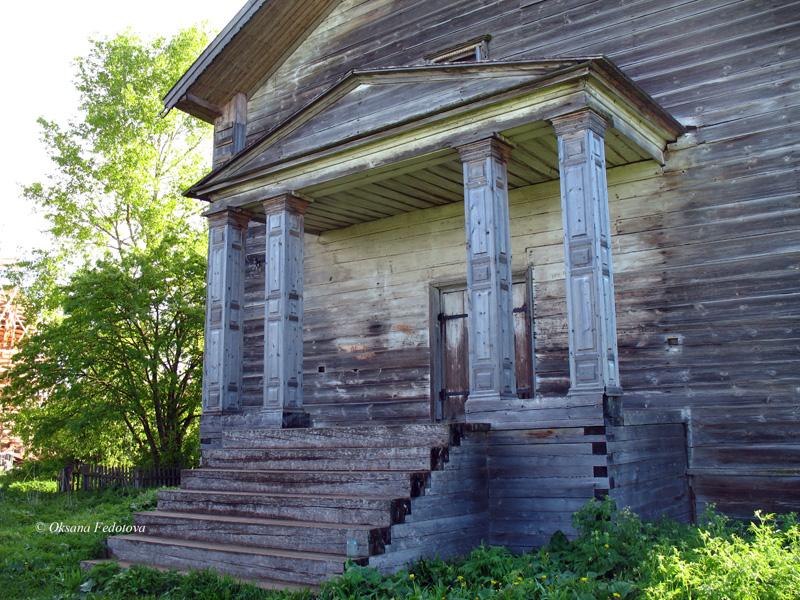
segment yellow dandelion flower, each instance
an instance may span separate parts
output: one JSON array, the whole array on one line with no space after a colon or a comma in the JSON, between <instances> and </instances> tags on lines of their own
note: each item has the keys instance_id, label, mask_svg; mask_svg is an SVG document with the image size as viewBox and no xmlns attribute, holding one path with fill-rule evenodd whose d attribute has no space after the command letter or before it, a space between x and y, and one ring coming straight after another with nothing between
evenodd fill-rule
<instances>
[{"instance_id":1,"label":"yellow dandelion flower","mask_svg":"<svg viewBox=\"0 0 800 600\"><path fill-rule=\"evenodd\" d=\"M461 586L462 587L466 587L467 584L466 583L462 583Z\"/></svg>"},{"instance_id":2,"label":"yellow dandelion flower","mask_svg":"<svg viewBox=\"0 0 800 600\"><path fill-rule=\"evenodd\" d=\"M460 581L464 579L462 575L461 577L460 575L456 578Z\"/></svg>"},{"instance_id":3,"label":"yellow dandelion flower","mask_svg":"<svg viewBox=\"0 0 800 600\"><path fill-rule=\"evenodd\" d=\"M615 592L614 594L613 592L613 597L618 598L622 597L620 595L620 594Z\"/></svg>"},{"instance_id":4,"label":"yellow dandelion flower","mask_svg":"<svg viewBox=\"0 0 800 600\"><path fill-rule=\"evenodd\" d=\"M517 580L519 581L523 581L523 578L522 577L518 577Z\"/></svg>"},{"instance_id":5,"label":"yellow dandelion flower","mask_svg":"<svg viewBox=\"0 0 800 600\"><path fill-rule=\"evenodd\" d=\"M588 580L588 578L586 577L582 577L581 580L583 582L587 582Z\"/></svg>"},{"instance_id":6,"label":"yellow dandelion flower","mask_svg":"<svg viewBox=\"0 0 800 600\"><path fill-rule=\"evenodd\" d=\"M412 579L414 579L415 576L412 572L410 575L409 573L409 578Z\"/></svg>"},{"instance_id":7,"label":"yellow dandelion flower","mask_svg":"<svg viewBox=\"0 0 800 600\"><path fill-rule=\"evenodd\" d=\"M542 579L546 579L547 577L546 575L542 575L541 577Z\"/></svg>"},{"instance_id":8,"label":"yellow dandelion flower","mask_svg":"<svg viewBox=\"0 0 800 600\"><path fill-rule=\"evenodd\" d=\"M609 544L605 544L605 546L604 544L605 548L609 548Z\"/></svg>"},{"instance_id":9,"label":"yellow dandelion flower","mask_svg":"<svg viewBox=\"0 0 800 600\"><path fill-rule=\"evenodd\" d=\"M491 584L497 584L497 581L493 580L491 580Z\"/></svg>"}]
</instances>

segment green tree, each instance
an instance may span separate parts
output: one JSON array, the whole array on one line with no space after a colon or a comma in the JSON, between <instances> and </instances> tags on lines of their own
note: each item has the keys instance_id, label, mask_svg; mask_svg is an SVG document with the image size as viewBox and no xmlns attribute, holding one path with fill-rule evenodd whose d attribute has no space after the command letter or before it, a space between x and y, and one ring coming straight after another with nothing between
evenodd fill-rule
<instances>
[{"instance_id":1,"label":"green tree","mask_svg":"<svg viewBox=\"0 0 800 600\"><path fill-rule=\"evenodd\" d=\"M63 318L47 323L22 346L11 374L11 390L16 398L41 398L41 408L24 401L16 426L36 448L84 459L120 458L119 454L131 452L138 462L164 466L188 464L192 451L184 443L199 410L205 263L202 256L165 238L158 247L128 252L119 260L102 260L75 273L63 290Z\"/></svg>"},{"instance_id":2,"label":"green tree","mask_svg":"<svg viewBox=\"0 0 800 600\"><path fill-rule=\"evenodd\" d=\"M209 36L197 27L181 31L171 39L157 38L145 43L130 31L109 39L93 40L89 55L77 59L75 85L80 93L79 115L65 126L40 118L43 142L56 168L44 181L24 187L24 198L46 217L53 242L50 250L37 252L34 260L27 262L28 299L40 308L57 308L58 294L51 289L68 273L94 259L121 256L132 249L158 246L165 237L189 240L203 252L203 227L196 202L182 196L182 191L203 175L210 155L210 129L207 124L176 110L161 119L161 98L204 48Z\"/></svg>"},{"instance_id":3,"label":"green tree","mask_svg":"<svg viewBox=\"0 0 800 600\"><path fill-rule=\"evenodd\" d=\"M40 118L43 140L56 169L46 180L24 188L24 197L48 219L53 248L40 251L18 271L36 328L17 356L4 402L18 409L17 428L37 450L86 460L121 459L131 455L139 462L173 466L187 459L186 440L194 435L199 408L204 291L205 231L196 204L180 193L203 174L210 153L209 126L176 110L161 119L161 99L206 45L208 34L195 27L168 39L160 38L145 42L129 31L112 38L94 40L87 56L77 59L76 86L80 93L79 116L64 126Z\"/></svg>"}]
</instances>

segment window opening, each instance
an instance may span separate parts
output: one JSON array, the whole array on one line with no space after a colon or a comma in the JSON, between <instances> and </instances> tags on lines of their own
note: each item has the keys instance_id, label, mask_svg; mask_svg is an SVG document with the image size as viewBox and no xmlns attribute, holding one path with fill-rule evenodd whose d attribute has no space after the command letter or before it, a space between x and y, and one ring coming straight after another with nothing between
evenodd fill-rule
<instances>
[{"instance_id":1,"label":"window opening","mask_svg":"<svg viewBox=\"0 0 800 600\"><path fill-rule=\"evenodd\" d=\"M430 63L435 64L467 62L478 62L488 60L488 43L491 39L491 35L485 35L425 56L425 60Z\"/></svg>"}]
</instances>

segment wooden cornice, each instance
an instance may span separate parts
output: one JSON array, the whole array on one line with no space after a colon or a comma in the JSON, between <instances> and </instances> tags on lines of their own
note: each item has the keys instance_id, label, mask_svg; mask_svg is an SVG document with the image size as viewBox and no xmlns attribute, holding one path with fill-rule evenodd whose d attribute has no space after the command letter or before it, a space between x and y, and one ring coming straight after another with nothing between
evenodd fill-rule
<instances>
[{"instance_id":1,"label":"wooden cornice","mask_svg":"<svg viewBox=\"0 0 800 600\"><path fill-rule=\"evenodd\" d=\"M217 115L212 107L224 107L235 94L242 92L250 97L329 13L340 0L249 0L231 21L204 51L163 99L165 113L175 107L207 122L213 122Z\"/></svg>"}]
</instances>

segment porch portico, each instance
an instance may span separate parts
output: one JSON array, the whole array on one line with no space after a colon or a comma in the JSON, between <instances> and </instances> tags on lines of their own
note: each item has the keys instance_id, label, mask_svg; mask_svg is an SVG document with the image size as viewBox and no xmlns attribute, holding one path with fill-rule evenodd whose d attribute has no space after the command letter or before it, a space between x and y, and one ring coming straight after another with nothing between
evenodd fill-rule
<instances>
[{"instance_id":1,"label":"porch portico","mask_svg":"<svg viewBox=\"0 0 800 600\"><path fill-rule=\"evenodd\" d=\"M203 467L183 473L182 489L162 494L158 510L136 516L149 535L115 537L108 541L116 557L177 567L213 567L248 577L312 585L342 570L349 559L391 572L422 556L461 556L484 541L520 551L545 544L556 530L570 531L570 515L589 499L609 496L647 517L687 515L691 511L685 473L685 428L675 415L621 413L607 173L658 170L666 145L682 128L604 58L436 65L355 72L193 187L190 194L209 201L209 264L201 442Z\"/></svg>"},{"instance_id":2,"label":"porch portico","mask_svg":"<svg viewBox=\"0 0 800 600\"><path fill-rule=\"evenodd\" d=\"M518 424L530 415L536 398L519 399L515 384L514 322L511 287L512 267L508 192L560 178L569 350L569 392L563 405L567 419L584 426L601 425L616 409L621 392L618 370L606 168L649 160L663 164L663 150L683 129L605 58L582 58L571 60L526 61L384 69L354 72L190 190L190 194L210 201L209 301L205 379L204 394L201 438L212 447L223 429L313 425L303 408L303 232L321 236L352 225L464 201L466 251L460 271L466 281L469 390L463 420L498 425L515 413ZM263 389L261 403L242 401L246 355L242 309L245 305L246 249L237 240L247 221L266 224L261 305L263 329L262 373L246 375ZM214 341L221 335L227 342L221 346Z\"/></svg>"}]
</instances>

